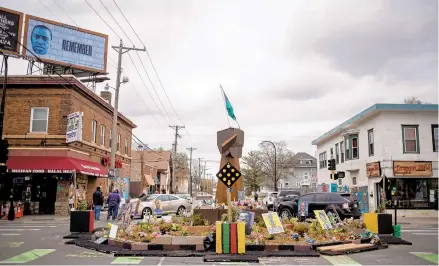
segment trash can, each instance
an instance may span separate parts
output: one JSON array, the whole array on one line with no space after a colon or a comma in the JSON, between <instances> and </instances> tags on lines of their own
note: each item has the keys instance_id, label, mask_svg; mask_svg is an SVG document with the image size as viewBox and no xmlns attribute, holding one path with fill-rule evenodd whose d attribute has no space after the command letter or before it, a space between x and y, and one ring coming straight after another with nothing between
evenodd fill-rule
<instances>
[{"instance_id":1,"label":"trash can","mask_svg":"<svg viewBox=\"0 0 439 266\"><path fill-rule=\"evenodd\" d=\"M395 237L399 237L400 239L401 235L401 226L397 224L398 225L394 225L393 228L393 236Z\"/></svg>"}]
</instances>

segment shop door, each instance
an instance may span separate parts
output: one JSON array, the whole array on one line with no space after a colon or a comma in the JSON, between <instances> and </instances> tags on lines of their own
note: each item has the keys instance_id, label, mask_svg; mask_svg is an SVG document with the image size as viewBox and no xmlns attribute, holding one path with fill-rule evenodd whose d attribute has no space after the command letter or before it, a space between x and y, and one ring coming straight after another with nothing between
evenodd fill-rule
<instances>
[{"instance_id":1,"label":"shop door","mask_svg":"<svg viewBox=\"0 0 439 266\"><path fill-rule=\"evenodd\" d=\"M54 214L57 188L57 181L56 177L52 176L54 177L44 177L41 179L40 186L40 193L39 210L40 214Z\"/></svg>"}]
</instances>

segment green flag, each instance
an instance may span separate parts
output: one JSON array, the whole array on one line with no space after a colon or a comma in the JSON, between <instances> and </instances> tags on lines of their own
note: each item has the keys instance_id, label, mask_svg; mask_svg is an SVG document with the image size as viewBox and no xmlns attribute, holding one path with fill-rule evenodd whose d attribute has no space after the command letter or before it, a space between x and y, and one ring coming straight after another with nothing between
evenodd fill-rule
<instances>
[{"instance_id":1,"label":"green flag","mask_svg":"<svg viewBox=\"0 0 439 266\"><path fill-rule=\"evenodd\" d=\"M228 114L232 119L236 121L236 116L235 116L233 108L230 101L229 100L221 86L221 88L224 96L226 108Z\"/></svg>"}]
</instances>

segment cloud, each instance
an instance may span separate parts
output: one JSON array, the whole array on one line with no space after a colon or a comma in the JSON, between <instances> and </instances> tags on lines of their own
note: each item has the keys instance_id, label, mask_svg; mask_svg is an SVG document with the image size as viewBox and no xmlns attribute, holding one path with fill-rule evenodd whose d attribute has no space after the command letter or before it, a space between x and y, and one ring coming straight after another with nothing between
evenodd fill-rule
<instances>
[{"instance_id":1,"label":"cloud","mask_svg":"<svg viewBox=\"0 0 439 266\"><path fill-rule=\"evenodd\" d=\"M412 95L437 104L438 48L438 5L436 0L413 1L409 0L331 0L278 0L269 2L261 0L188 1L116 0L146 45L166 91L163 91L145 52L138 52L145 66L144 70L135 52L129 52L144 82L139 77L127 54L122 57L123 74L129 77L130 82L121 86L119 109L139 126L134 132L142 141L154 147L170 148L175 135L169 124L181 124L174 112L174 108L187 127L182 132L179 149L183 151L190 145L197 148L193 155L212 161L220 160L216 144L216 132L229 126L219 88L221 83L231 101L240 124L246 135L244 152L255 149L262 140L285 140L294 152L304 151L313 154L312 140L373 104L380 102L402 103L404 98ZM119 39L95 14L83 1L57 1L81 27L109 34L109 45L118 45ZM36 0L11 1L0 0L0 5L34 15L54 19L51 14ZM104 2L138 48L142 46L110 0ZM123 39L125 46L132 45L114 23L98 1L89 1ZM24 74L27 66L23 60L10 60L11 74ZM52 1L42 0L65 23L72 24ZM116 69L109 64L110 85L115 87ZM116 60L116 53L109 48L111 59ZM218 163L208 162L212 169L218 169ZM98 91L103 88L103 84L98 84ZM145 73L145 69L151 78L151 83Z\"/></svg>"}]
</instances>

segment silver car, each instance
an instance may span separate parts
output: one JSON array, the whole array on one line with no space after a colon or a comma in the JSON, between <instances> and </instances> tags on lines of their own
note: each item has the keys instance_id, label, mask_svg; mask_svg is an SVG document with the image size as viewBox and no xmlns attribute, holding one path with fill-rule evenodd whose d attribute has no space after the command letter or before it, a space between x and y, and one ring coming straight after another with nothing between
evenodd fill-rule
<instances>
[{"instance_id":1,"label":"silver car","mask_svg":"<svg viewBox=\"0 0 439 266\"><path fill-rule=\"evenodd\" d=\"M139 214L133 218L143 218L145 216L153 215L154 211L154 200L161 200L162 210L162 214L175 214L180 215L184 213L184 211L191 211L191 207L192 207L191 203L187 200L171 194L150 194L152 195L147 195L140 198Z\"/></svg>"}]
</instances>

